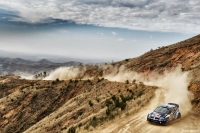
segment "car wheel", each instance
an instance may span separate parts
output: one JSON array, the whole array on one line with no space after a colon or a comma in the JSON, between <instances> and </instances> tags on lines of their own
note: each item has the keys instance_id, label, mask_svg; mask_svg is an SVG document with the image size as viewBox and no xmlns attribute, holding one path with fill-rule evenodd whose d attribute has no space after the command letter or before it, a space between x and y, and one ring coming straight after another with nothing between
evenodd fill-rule
<instances>
[{"instance_id":1,"label":"car wheel","mask_svg":"<svg viewBox=\"0 0 200 133\"><path fill-rule=\"evenodd\" d=\"M169 125L170 122L169 119L167 119L165 125L164 123L165 126Z\"/></svg>"},{"instance_id":2,"label":"car wheel","mask_svg":"<svg viewBox=\"0 0 200 133\"><path fill-rule=\"evenodd\" d=\"M180 119L181 118L181 114L179 112L177 119Z\"/></svg>"}]
</instances>

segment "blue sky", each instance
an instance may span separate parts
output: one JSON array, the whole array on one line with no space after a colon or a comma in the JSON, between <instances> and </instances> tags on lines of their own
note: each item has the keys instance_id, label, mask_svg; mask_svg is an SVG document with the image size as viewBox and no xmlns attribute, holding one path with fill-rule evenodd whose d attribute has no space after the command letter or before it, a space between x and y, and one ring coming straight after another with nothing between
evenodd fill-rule
<instances>
[{"instance_id":1,"label":"blue sky","mask_svg":"<svg viewBox=\"0 0 200 133\"><path fill-rule=\"evenodd\" d=\"M171 44L191 37L198 34L200 30L200 11L199 7L200 3L196 0L166 0L85 0L33 0L0 0L0 49L3 50L17 52L24 52L34 54L40 54L57 55L65 57L81 58L86 59L119 60L136 57L152 49Z\"/></svg>"}]
</instances>

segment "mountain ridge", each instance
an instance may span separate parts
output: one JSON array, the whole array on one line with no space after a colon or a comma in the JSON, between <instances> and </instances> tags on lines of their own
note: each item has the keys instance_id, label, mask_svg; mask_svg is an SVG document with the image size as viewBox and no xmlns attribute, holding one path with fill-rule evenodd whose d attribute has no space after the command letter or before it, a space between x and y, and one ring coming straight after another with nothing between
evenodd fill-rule
<instances>
[{"instance_id":1,"label":"mountain ridge","mask_svg":"<svg viewBox=\"0 0 200 133\"><path fill-rule=\"evenodd\" d=\"M46 59L42 59L38 61L33 61L27 60L20 58L0 58L0 62L2 70L1 68L0 70L0 74L3 74L5 72L9 74L12 74L17 71L26 72L30 73L31 74L35 74L44 71L51 71L59 67L63 67L76 66L82 64L81 62L70 61L65 63L55 63L50 61Z\"/></svg>"}]
</instances>

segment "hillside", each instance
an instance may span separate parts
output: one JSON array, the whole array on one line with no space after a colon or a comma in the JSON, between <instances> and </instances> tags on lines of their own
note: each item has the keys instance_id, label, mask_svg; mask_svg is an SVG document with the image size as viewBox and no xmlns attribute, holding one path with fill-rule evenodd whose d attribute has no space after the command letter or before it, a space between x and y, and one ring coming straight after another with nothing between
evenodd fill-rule
<instances>
[{"instance_id":1,"label":"hillside","mask_svg":"<svg viewBox=\"0 0 200 133\"><path fill-rule=\"evenodd\" d=\"M54 132L67 131L72 125L75 126L80 127L79 130L88 131L84 128L90 128L94 127L111 119L113 119L117 116L122 114L126 109L136 110L146 103L153 97L153 93L156 88L157 87L145 86L142 84L127 84L115 82L111 82L107 80L103 79L88 80L52 81L28 80L22 80L15 76L9 75L11 76L5 76L0 78L1 87L0 100L0 132L11 133L23 132L24 131L28 133L31 132Z\"/></svg>"},{"instance_id":2,"label":"hillside","mask_svg":"<svg viewBox=\"0 0 200 133\"><path fill-rule=\"evenodd\" d=\"M148 52L143 55L140 56L135 58L126 59L122 61L113 63L114 64L108 64L102 67L103 66L93 66L87 67L86 71L82 75L82 77L92 76L95 77L105 77L106 75L119 73L122 66L123 66L123 71L130 72L135 71L133 72L141 73L147 77L152 73L157 73L161 75L163 74L163 72L167 70L170 71L174 70L178 65L181 65L181 68L183 72L189 72L189 73L191 80L190 84L188 89L194 94L194 99L192 102L194 105L194 107L197 107L199 112L200 112L200 91L198 87L199 86L200 86L200 53L200 35L195 36L195 37L182 41L178 43L174 44L154 50Z\"/></svg>"},{"instance_id":3,"label":"hillside","mask_svg":"<svg viewBox=\"0 0 200 133\"><path fill-rule=\"evenodd\" d=\"M7 133L14 133L23 132L27 133L50 132L72 132L76 130L76 132L116 132L121 133L129 131L132 132L142 131L140 132L155 131L160 132L161 128L165 132L173 131L178 133L184 129L192 129L199 130L200 106L200 89L199 91L200 82L199 71L200 65L199 61L200 57L200 35L194 37L184 41L154 50L152 50L138 57L127 59L109 64L99 65L81 65L74 67L60 68L51 73L43 80L31 80L21 79L18 76L10 75L0 77L0 132ZM158 105L169 100L175 100L172 102L179 102L181 111L183 115L183 119L167 128L163 128L160 126L155 126L149 125L146 121L146 116L148 111L153 109ZM51 62L44 60L37 62L31 63L19 60L20 64L35 64L34 69L47 68L40 64L51 64ZM6 59L7 67L11 67L10 59ZM12 62L17 64L16 61Z\"/></svg>"}]
</instances>

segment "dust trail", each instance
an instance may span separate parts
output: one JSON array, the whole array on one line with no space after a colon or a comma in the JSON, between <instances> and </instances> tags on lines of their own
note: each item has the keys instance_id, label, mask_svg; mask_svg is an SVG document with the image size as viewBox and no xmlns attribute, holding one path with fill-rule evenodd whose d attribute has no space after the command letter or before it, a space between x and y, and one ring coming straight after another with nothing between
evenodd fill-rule
<instances>
[{"instance_id":1,"label":"dust trail","mask_svg":"<svg viewBox=\"0 0 200 133\"><path fill-rule=\"evenodd\" d=\"M85 71L85 69L84 67L81 71L79 68L73 67L62 67L58 68L54 71L49 74L49 76L48 76L43 80L54 80L58 78L62 80L65 80L74 79L78 77L83 75Z\"/></svg>"},{"instance_id":2,"label":"dust trail","mask_svg":"<svg viewBox=\"0 0 200 133\"><path fill-rule=\"evenodd\" d=\"M147 76L146 78L143 74L139 74L135 72L123 70L123 68L121 68L122 70L117 74L112 74L112 73L104 77L112 81L119 81L123 82L127 80L132 81L135 79L139 82L143 82L144 84L149 85L158 86L164 93L163 101L166 103L172 102L173 103L177 103L180 105L180 109L182 113L182 116L185 116L192 108L191 101L193 98L193 94L187 90L190 82L189 73L187 72L182 72L181 67L182 66L178 66L175 70L170 72L168 71L166 71L161 75L154 73L149 74L148 78Z\"/></svg>"},{"instance_id":3,"label":"dust trail","mask_svg":"<svg viewBox=\"0 0 200 133\"><path fill-rule=\"evenodd\" d=\"M16 71L12 74L20 76L22 79L29 79L27 80L33 79L34 75L28 72Z\"/></svg>"},{"instance_id":4,"label":"dust trail","mask_svg":"<svg viewBox=\"0 0 200 133\"><path fill-rule=\"evenodd\" d=\"M106 67L104 66L100 68L104 70L104 78L109 80L112 81L124 82L128 79L131 83L134 79L138 82L142 82L147 85L157 86L164 92L163 101L166 103L172 102L173 103L177 103L180 105L180 109L182 113L182 116L185 116L192 108L191 101L193 97L192 93L188 91L188 86L190 82L189 73L187 72L182 72L181 67L182 66L179 66L172 71L166 71L162 74L154 73L149 73L146 77L143 73L139 73L132 71L126 70L124 66L118 67L120 68L114 67L112 67L112 71L109 73L105 73ZM89 78L94 78L92 77L84 77L84 74L86 70L86 68L68 67L63 67L57 69L51 73L50 74L49 76L44 79L49 80L54 80L57 78L64 80L74 79L78 77L81 77L86 79Z\"/></svg>"}]
</instances>

